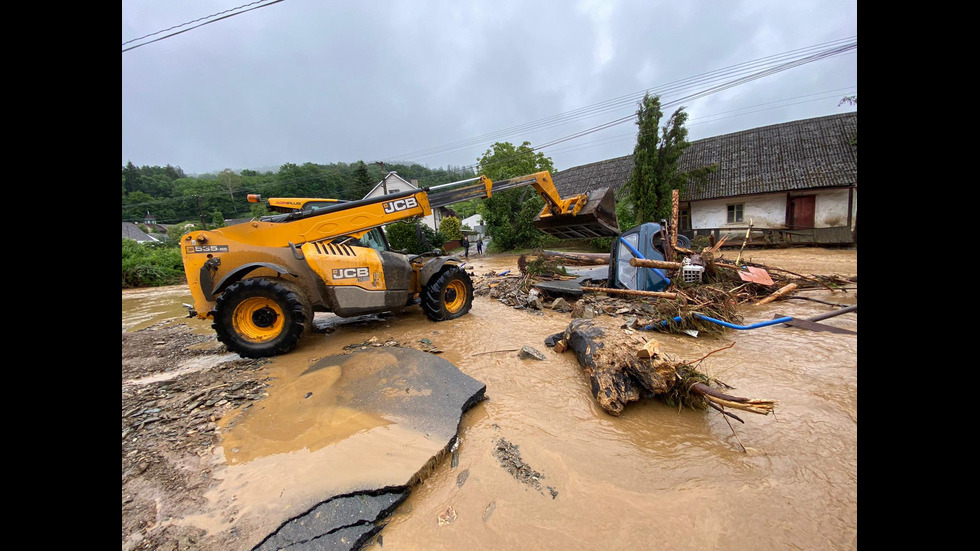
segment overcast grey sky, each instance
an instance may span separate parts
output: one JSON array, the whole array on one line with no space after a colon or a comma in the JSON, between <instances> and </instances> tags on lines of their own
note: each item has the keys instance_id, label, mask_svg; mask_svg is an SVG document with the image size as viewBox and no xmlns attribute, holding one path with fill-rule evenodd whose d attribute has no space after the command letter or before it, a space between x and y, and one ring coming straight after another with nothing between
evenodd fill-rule
<instances>
[{"instance_id":1,"label":"overcast grey sky","mask_svg":"<svg viewBox=\"0 0 980 551\"><path fill-rule=\"evenodd\" d=\"M793 120L854 111L856 106L838 105L843 97L857 94L857 0L400 0L260 0L122 0L122 164L179 166L188 174L247 169L275 170L284 163L417 162L429 167L470 166L496 141L529 142L552 159L557 170L631 154L637 130L631 118L644 91L660 93L666 116L682 105L689 114L690 141ZM226 19L205 18L231 9Z\"/></svg>"}]
</instances>

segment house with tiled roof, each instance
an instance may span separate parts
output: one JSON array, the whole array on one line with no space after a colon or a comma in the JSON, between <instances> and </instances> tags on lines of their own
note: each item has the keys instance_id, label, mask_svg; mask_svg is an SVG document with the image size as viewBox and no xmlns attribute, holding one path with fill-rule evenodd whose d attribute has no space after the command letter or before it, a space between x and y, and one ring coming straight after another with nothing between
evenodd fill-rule
<instances>
[{"instance_id":1,"label":"house with tiled roof","mask_svg":"<svg viewBox=\"0 0 980 551\"><path fill-rule=\"evenodd\" d=\"M691 182L680 192L679 231L690 238L700 235L744 235L751 223L753 243L851 243L856 233L857 201L857 113L853 112L767 126L695 141L685 151L680 161L680 170L685 171L716 164L718 169L699 184ZM553 179L561 195L568 196L607 186L618 189L627 181L633 168L633 159L631 155L571 168L554 174Z\"/></svg>"},{"instance_id":2,"label":"house with tiled roof","mask_svg":"<svg viewBox=\"0 0 980 551\"><path fill-rule=\"evenodd\" d=\"M130 239L141 243L146 242L158 242L158 239L144 232L133 222L122 222L122 239Z\"/></svg>"}]
</instances>

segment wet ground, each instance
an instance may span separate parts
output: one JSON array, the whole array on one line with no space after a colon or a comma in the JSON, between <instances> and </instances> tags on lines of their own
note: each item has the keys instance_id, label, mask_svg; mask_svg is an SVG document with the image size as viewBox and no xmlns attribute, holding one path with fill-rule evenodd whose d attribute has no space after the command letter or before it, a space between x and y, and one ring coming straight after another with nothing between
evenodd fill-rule
<instances>
[{"instance_id":1,"label":"wet ground","mask_svg":"<svg viewBox=\"0 0 980 551\"><path fill-rule=\"evenodd\" d=\"M135 515L140 499L127 495L127 453L124 434L124 549L149 548L150 542L171 541L174 548L235 549L233 536L216 541L213 534L228 533L235 519L261 508L264 493L315 491L317 475L295 476L303 455L382 422L352 411L333 411L329 420L302 426L302 438L286 437L301 422L287 397L300 374L319 359L345 352L345 347L357 343L393 341L431 350L486 386L487 398L463 415L456 452L431 466L367 549L450 549L473 547L492 549L757 548L853 549L857 546L857 337L775 326L709 337L651 334L671 358L694 360L716 351L700 363L702 370L732 386L733 395L777 400L775 415L740 414L743 424L712 411L679 411L656 400L630 404L619 418L607 415L594 402L585 376L571 353L556 354L543 340L569 325L570 313L518 310L486 296L477 296L471 314L450 322L432 323L416 308L391 316L343 320L328 314L317 314L318 332L307 337L295 351L267 362L245 362L214 347L208 323L183 318L191 295L180 287L123 292L123 334L143 334L176 326L202 358L181 358L163 369L140 369L124 355L124 397L170 379L214 376L252 381L253 400L235 407L235 393L202 424L210 423L211 445L204 441L184 468L208 473L207 478L184 473L194 499L168 509L166 491L158 490L155 517L127 532L127 515ZM744 251L743 259L805 274L857 276L856 250L783 249ZM831 306L808 300L786 300L741 310L746 323L773 319L775 314L804 318L831 311ZM470 256L474 276L516 268L516 256ZM812 290L798 294L837 304L857 304L856 284L844 291ZM346 479L360 477L355 461L318 476ZM857 331L857 314L845 314L822 322ZM544 353L544 361L518 358L517 351L527 344ZM169 540L153 538L167 526L194 527ZM599 315L595 324L619 331L623 318ZM267 425L257 430L254 419L259 407ZM146 341L160 347L174 336ZM733 261L739 251L724 251L725 258ZM331 382L324 376L322 390L327 393ZM222 499L235 501L233 509L222 505Z\"/></svg>"}]
</instances>

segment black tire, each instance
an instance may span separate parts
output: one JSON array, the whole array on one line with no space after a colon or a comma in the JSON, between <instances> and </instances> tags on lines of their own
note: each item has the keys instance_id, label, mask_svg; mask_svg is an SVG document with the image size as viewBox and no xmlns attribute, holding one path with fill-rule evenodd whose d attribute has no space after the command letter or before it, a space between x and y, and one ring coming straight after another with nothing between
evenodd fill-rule
<instances>
[{"instance_id":1,"label":"black tire","mask_svg":"<svg viewBox=\"0 0 980 551\"><path fill-rule=\"evenodd\" d=\"M280 280L260 278L242 280L230 286L217 298L212 327L216 332L218 340L227 346L228 350L249 358L269 357L285 353L291 350L312 325L312 309L299 287Z\"/></svg>"},{"instance_id":2,"label":"black tire","mask_svg":"<svg viewBox=\"0 0 980 551\"><path fill-rule=\"evenodd\" d=\"M469 275L459 266L451 265L432 278L421 294L421 306L427 317L434 321L444 321L457 318L465 314L471 309L473 298L473 286Z\"/></svg>"}]
</instances>

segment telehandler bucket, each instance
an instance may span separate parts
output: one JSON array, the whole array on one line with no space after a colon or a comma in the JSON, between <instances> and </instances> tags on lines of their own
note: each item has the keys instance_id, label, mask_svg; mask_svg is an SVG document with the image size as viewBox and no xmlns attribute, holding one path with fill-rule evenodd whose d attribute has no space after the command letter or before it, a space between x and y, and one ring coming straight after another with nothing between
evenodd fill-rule
<instances>
[{"instance_id":1,"label":"telehandler bucket","mask_svg":"<svg viewBox=\"0 0 980 551\"><path fill-rule=\"evenodd\" d=\"M573 208L566 212L556 213L549 211L547 206L534 220L534 225L541 231L561 239L574 239L618 236L620 232L616 215L615 190L608 187L596 189L580 196L585 196L585 205L575 214Z\"/></svg>"}]
</instances>

